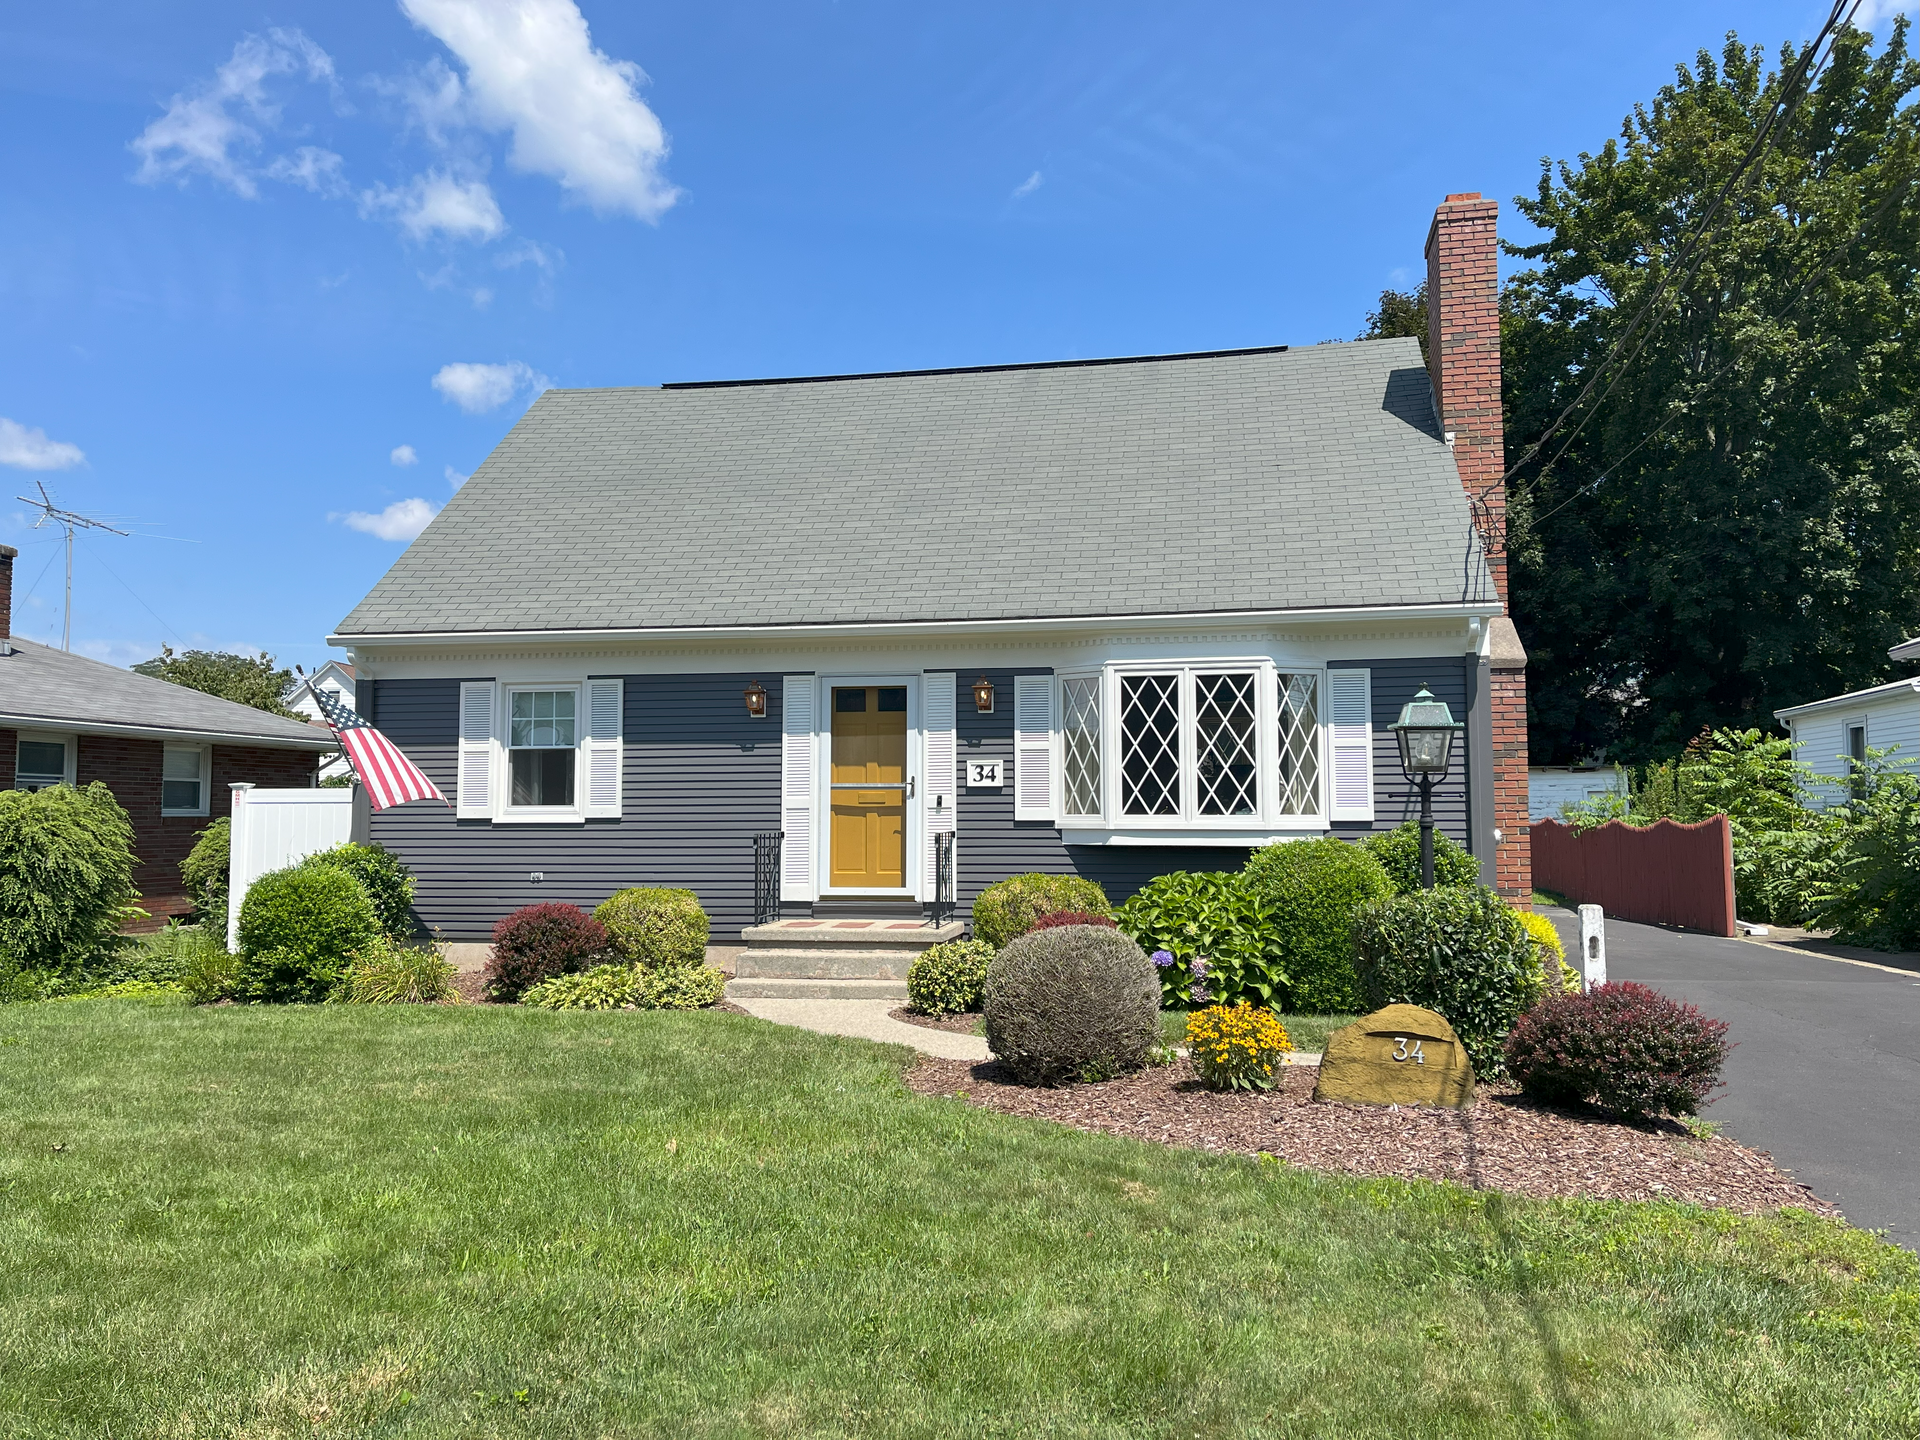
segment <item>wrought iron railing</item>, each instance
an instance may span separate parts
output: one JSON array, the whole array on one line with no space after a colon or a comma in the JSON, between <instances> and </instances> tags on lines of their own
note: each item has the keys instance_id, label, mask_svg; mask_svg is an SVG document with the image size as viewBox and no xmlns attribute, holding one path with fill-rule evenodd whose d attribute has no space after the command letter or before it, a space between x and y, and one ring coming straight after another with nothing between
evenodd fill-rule
<instances>
[{"instance_id":1,"label":"wrought iron railing","mask_svg":"<svg viewBox=\"0 0 1920 1440\"><path fill-rule=\"evenodd\" d=\"M955 910L954 877L954 848L955 836L951 831L937 832L934 837L934 893L930 908L930 919L936 927L947 922Z\"/></svg>"},{"instance_id":2,"label":"wrought iron railing","mask_svg":"<svg viewBox=\"0 0 1920 1440\"><path fill-rule=\"evenodd\" d=\"M767 924L779 919L782 834L778 832L753 835L754 867L754 924Z\"/></svg>"}]
</instances>

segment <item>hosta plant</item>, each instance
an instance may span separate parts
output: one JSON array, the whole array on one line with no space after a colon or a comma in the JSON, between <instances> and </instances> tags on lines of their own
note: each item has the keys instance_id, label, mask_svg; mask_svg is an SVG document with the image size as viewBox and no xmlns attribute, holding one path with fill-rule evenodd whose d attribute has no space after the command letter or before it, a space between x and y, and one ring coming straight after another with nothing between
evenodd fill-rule
<instances>
[{"instance_id":1,"label":"hosta plant","mask_svg":"<svg viewBox=\"0 0 1920 1440\"><path fill-rule=\"evenodd\" d=\"M1171 962L1155 962L1165 1008L1185 1009L1195 1002L1195 980L1205 980L1199 1004L1209 999L1225 1003L1248 1002L1269 1007L1277 1003L1287 978L1280 929L1272 906L1241 874L1176 872L1153 879L1118 909L1119 927L1147 951L1169 955ZM1196 975L1196 960L1205 962Z\"/></svg>"}]
</instances>

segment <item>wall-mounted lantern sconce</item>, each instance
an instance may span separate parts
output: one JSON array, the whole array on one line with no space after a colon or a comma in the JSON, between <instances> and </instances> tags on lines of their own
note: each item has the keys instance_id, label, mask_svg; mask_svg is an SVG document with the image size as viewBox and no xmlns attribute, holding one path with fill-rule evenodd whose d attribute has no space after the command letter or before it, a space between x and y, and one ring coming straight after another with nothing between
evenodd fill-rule
<instances>
[{"instance_id":1,"label":"wall-mounted lantern sconce","mask_svg":"<svg viewBox=\"0 0 1920 1440\"><path fill-rule=\"evenodd\" d=\"M994 709L994 686L984 675L975 681L972 688L977 713L992 713Z\"/></svg>"},{"instance_id":2,"label":"wall-mounted lantern sconce","mask_svg":"<svg viewBox=\"0 0 1920 1440\"><path fill-rule=\"evenodd\" d=\"M756 680L749 683L743 693L747 712L751 718L765 718L767 711L767 692L759 682Z\"/></svg>"}]
</instances>

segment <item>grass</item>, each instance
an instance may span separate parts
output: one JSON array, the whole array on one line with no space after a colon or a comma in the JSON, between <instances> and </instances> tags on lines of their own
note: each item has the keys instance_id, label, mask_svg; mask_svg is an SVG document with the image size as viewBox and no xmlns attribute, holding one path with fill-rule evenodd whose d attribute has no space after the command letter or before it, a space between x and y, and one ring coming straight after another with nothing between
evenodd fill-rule
<instances>
[{"instance_id":1,"label":"grass","mask_svg":"<svg viewBox=\"0 0 1920 1440\"><path fill-rule=\"evenodd\" d=\"M1880 1436L1915 1433L1920 1264L1871 1235L1796 1212L1755 1220L1673 1204L1530 1202L1439 1185L1338 1179L1278 1165L1102 1137L910 1095L899 1081L906 1052L715 1013L555 1013L503 1007L191 1008L136 999L0 1007L0 1427L8 1437L950 1436Z\"/></svg>"},{"instance_id":2,"label":"grass","mask_svg":"<svg viewBox=\"0 0 1920 1440\"><path fill-rule=\"evenodd\" d=\"M1536 889L1532 893L1532 904L1536 906L1547 906L1571 909L1577 909L1576 905L1565 897L1555 892Z\"/></svg>"}]
</instances>

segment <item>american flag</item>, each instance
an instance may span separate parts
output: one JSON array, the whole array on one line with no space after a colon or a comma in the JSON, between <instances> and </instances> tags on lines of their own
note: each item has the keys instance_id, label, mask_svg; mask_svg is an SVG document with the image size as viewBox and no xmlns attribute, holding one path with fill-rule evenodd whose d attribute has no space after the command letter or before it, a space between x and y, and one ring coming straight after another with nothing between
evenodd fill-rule
<instances>
[{"instance_id":1,"label":"american flag","mask_svg":"<svg viewBox=\"0 0 1920 1440\"><path fill-rule=\"evenodd\" d=\"M381 732L339 701L333 694L315 685L309 689L328 727L332 730L367 793L372 810L377 811L413 800L431 799L450 804L436 786Z\"/></svg>"}]
</instances>

